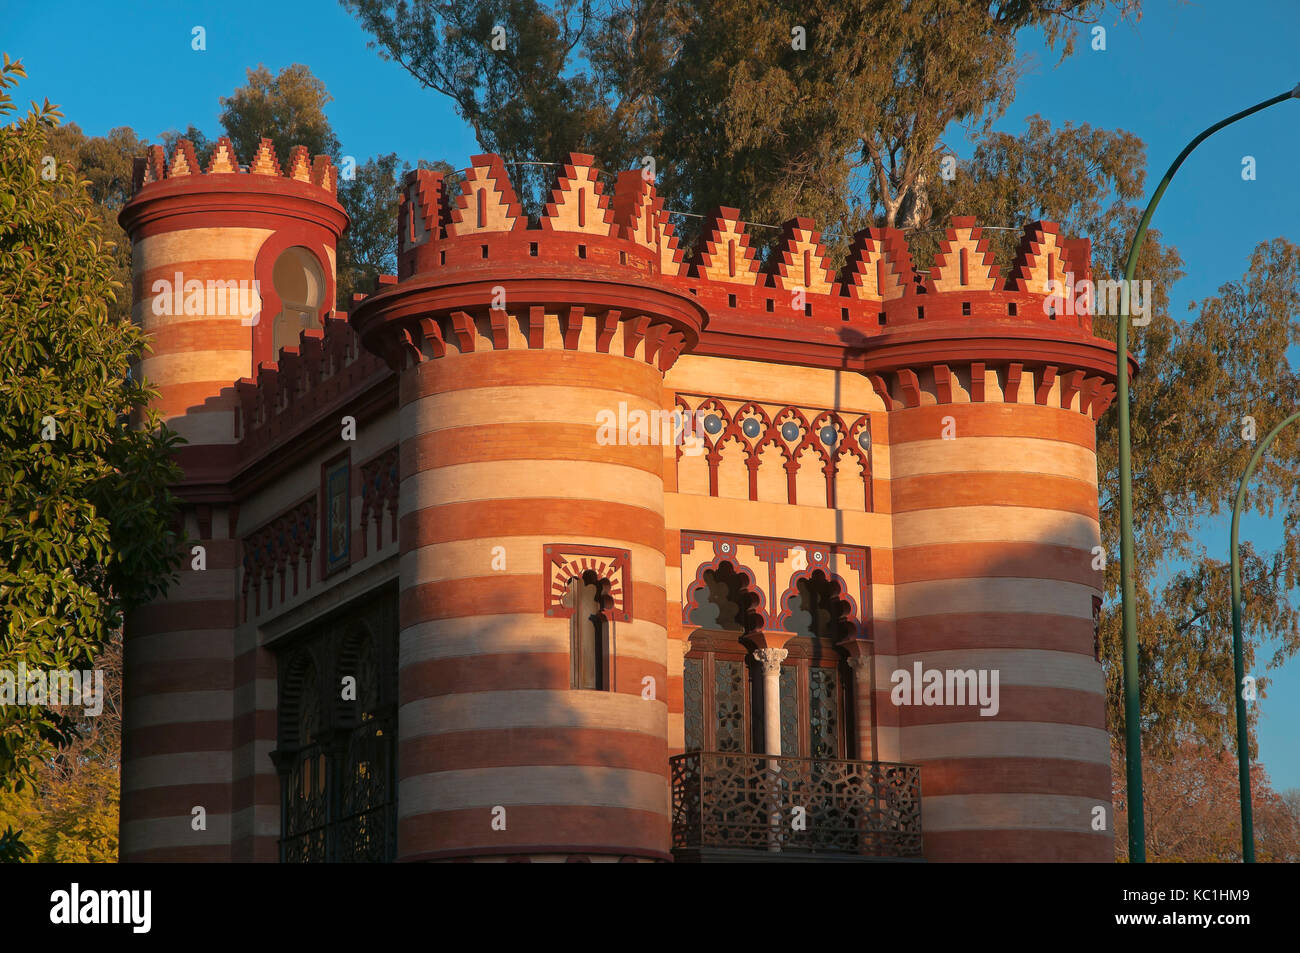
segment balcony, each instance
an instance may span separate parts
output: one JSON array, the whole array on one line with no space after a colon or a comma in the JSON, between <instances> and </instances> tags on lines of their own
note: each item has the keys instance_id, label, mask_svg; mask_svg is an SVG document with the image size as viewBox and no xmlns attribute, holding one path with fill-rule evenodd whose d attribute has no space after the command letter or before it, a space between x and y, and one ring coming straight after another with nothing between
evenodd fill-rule
<instances>
[{"instance_id":1,"label":"balcony","mask_svg":"<svg viewBox=\"0 0 1300 953\"><path fill-rule=\"evenodd\" d=\"M855 861L922 860L920 772L919 766L878 762L770 757L760 754L691 752L670 758L672 785L672 846L678 862L755 861Z\"/></svg>"}]
</instances>

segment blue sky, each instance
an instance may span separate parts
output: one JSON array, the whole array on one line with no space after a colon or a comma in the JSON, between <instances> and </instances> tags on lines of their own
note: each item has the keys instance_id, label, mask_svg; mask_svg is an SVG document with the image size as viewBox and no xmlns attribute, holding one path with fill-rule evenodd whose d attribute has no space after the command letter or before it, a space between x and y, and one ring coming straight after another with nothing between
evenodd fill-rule
<instances>
[{"instance_id":1,"label":"blue sky","mask_svg":"<svg viewBox=\"0 0 1300 953\"><path fill-rule=\"evenodd\" d=\"M3 50L23 61L30 78L19 87L19 100L48 98L91 135L125 124L147 139L194 123L212 136L218 129L219 98L245 82L245 69L264 62L274 73L293 62L307 63L335 97L327 112L346 153L360 160L393 151L406 161L443 158L460 168L479 146L445 100L366 47L368 37L339 4L323 0L286 0L257 4L46 0L38 5L6 0ZM1146 0L1144 18L1136 25L1105 18L1106 50L1094 52L1085 34L1073 56L1061 64L1035 34L1024 34L1019 48L1031 65L998 129L1023 132L1026 116L1037 113L1058 125L1066 120L1135 133L1148 143L1148 188L1187 142L1209 124L1300 83L1300 6L1293 0L1198 3ZM1300 99L1279 105L1215 135L1189 159L1163 200L1153 225L1182 253L1187 275L1172 291L1174 316L1185 316L1188 302L1209 296L1224 282L1241 278L1254 245L1281 235L1299 241ZM1278 788L1300 787L1300 659L1280 669L1262 711L1261 757ZM1280 531L1263 518L1251 517L1244 522L1242 538L1276 544ZM1213 553L1226 555L1227 519L1209 522L1201 537ZM190 48L195 25L206 30L206 51ZM1255 157L1256 180L1242 180L1242 159Z\"/></svg>"}]
</instances>

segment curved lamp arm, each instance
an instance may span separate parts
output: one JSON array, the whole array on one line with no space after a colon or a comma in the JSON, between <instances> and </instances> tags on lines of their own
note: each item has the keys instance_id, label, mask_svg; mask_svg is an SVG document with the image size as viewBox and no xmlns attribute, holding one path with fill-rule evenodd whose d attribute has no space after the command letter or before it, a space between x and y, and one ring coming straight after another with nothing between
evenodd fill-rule
<instances>
[{"instance_id":1,"label":"curved lamp arm","mask_svg":"<svg viewBox=\"0 0 1300 953\"><path fill-rule=\"evenodd\" d=\"M1230 539L1231 587L1236 720L1242 829L1243 862L1253 863L1255 859L1253 828L1253 815L1249 769L1248 725L1242 687L1244 672L1241 599L1242 593L1238 536L1240 515L1245 501L1247 485L1264 453L1281 430L1291 423L1300 420L1299 411L1278 424L1260 443L1252 455L1242 476L1232 512Z\"/></svg>"},{"instance_id":2,"label":"curved lamp arm","mask_svg":"<svg viewBox=\"0 0 1300 953\"><path fill-rule=\"evenodd\" d=\"M1120 297L1120 313L1117 329L1117 382L1116 401L1118 405L1121 547L1121 585L1124 643L1123 664L1126 736L1126 784L1128 807L1129 856L1132 862L1145 862L1145 842L1140 740L1140 703L1138 689L1137 636L1132 501L1130 407L1127 355L1130 289L1144 237L1159 201L1182 163L1201 142L1220 129L1257 112L1291 98L1300 98L1299 84L1294 88L1237 113L1209 127L1189 143L1177 157L1159 184L1148 205L1131 242Z\"/></svg>"}]
</instances>

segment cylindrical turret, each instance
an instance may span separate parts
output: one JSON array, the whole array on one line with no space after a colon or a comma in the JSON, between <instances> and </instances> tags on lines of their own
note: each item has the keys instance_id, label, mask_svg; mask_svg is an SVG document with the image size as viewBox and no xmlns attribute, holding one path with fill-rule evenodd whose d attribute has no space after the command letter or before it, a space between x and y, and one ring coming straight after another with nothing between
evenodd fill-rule
<instances>
[{"instance_id":1,"label":"cylindrical turret","mask_svg":"<svg viewBox=\"0 0 1300 953\"><path fill-rule=\"evenodd\" d=\"M364 342L400 369L401 520L398 857L406 860L507 855L591 859L667 859L669 815L666 707L665 532L661 432L652 441L632 434L638 420L662 424L663 373L697 337L705 314L688 294L659 287L655 256L617 221L587 156L571 156L538 229L528 229L497 156L477 156L452 207L444 199L442 177L425 171L408 176L402 203L401 283L361 302L351 317ZM596 425L608 413L606 440Z\"/></svg>"},{"instance_id":2,"label":"cylindrical turret","mask_svg":"<svg viewBox=\"0 0 1300 953\"><path fill-rule=\"evenodd\" d=\"M1030 226L1005 287L972 219L955 219L929 280L921 287L908 280L890 305L884 332L870 344L864 364L888 410L890 504L893 515L893 620L877 623L877 705L884 758L921 765L925 854L927 860L1111 860L1113 825L1103 677L1095 654L1093 612L1101 594L1095 421L1113 397L1114 347L1092 336L1086 297L1072 288L1054 298L1050 292L1091 278L1086 243L1063 242L1050 222Z\"/></svg>"},{"instance_id":3,"label":"cylindrical turret","mask_svg":"<svg viewBox=\"0 0 1300 953\"><path fill-rule=\"evenodd\" d=\"M152 349L141 361L140 373L160 391L159 407L168 420L183 415L238 379L251 376L258 363L273 361L280 346L296 346L301 328L316 327L333 308L336 243L348 220L334 195L337 173L325 155L310 163L304 146L292 150L288 174L281 172L270 140L265 139L244 172L227 138L221 138L204 173L188 140L179 141L168 166L161 146L152 146L146 159L137 160L137 191L118 216L133 243L134 319L151 334Z\"/></svg>"},{"instance_id":4,"label":"cylindrical turret","mask_svg":"<svg viewBox=\"0 0 1300 953\"><path fill-rule=\"evenodd\" d=\"M236 819L235 789L252 785L253 713L248 707L254 681L274 677L273 663L263 648L235 645L240 553L233 496L213 482L235 458L234 385L285 344L296 344L302 327L315 327L333 309L335 245L348 219L334 196L336 173L326 156L309 163L305 148L293 149L288 175L281 174L270 141L265 139L245 172L223 137L203 173L188 140L179 142L168 166L158 145L136 166L136 193L119 216L133 244L134 318L149 332L152 348L142 358L138 373L160 392L157 404L169 425L189 441L177 455L186 476L173 490L180 497L185 531L197 548L185 552L178 582L163 599L132 614L125 629L121 855L122 860L251 860L257 832L250 811ZM196 827L196 807L203 808L204 826Z\"/></svg>"}]
</instances>

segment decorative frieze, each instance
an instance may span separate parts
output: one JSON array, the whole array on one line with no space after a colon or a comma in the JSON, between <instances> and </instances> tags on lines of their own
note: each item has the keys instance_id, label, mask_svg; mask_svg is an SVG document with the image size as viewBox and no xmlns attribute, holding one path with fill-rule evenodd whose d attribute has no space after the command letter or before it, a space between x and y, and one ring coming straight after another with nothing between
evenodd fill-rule
<instances>
[{"instance_id":1,"label":"decorative frieze","mask_svg":"<svg viewBox=\"0 0 1300 953\"><path fill-rule=\"evenodd\" d=\"M691 427L677 450L678 492L865 511L872 511L871 419L866 412L834 410L761 401L678 393L676 403Z\"/></svg>"},{"instance_id":2,"label":"decorative frieze","mask_svg":"<svg viewBox=\"0 0 1300 953\"><path fill-rule=\"evenodd\" d=\"M242 539L243 554L241 591L243 604L242 621L248 621L250 600L254 616L271 607L277 598L281 602L299 592L301 578L303 589L311 586L311 570L317 535L317 499L313 496L288 510Z\"/></svg>"}]
</instances>

